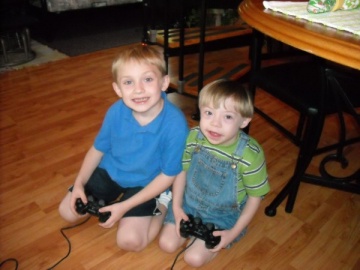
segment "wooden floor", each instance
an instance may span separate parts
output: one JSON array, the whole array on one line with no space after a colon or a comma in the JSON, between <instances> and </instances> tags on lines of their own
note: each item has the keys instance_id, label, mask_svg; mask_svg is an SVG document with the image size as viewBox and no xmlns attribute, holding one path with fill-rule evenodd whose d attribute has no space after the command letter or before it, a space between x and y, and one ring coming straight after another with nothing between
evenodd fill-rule
<instances>
[{"instance_id":1,"label":"wooden floor","mask_svg":"<svg viewBox=\"0 0 360 270\"><path fill-rule=\"evenodd\" d=\"M67 243L60 232L60 228L69 225L58 216L57 208L69 185L73 183L85 153L93 141L107 109L117 98L111 87L110 64L121 47L66 59L43 65L0 74L1 145L0 154L0 226L0 262L12 257L18 260L20 269L47 269L68 253ZM260 210L251 224L247 236L231 249L222 251L212 263L201 269L248 269L253 270L278 269L283 270L326 269L360 269L360 196L349 193L302 183L293 214L285 214L283 204L279 207L275 217L266 217L264 210L292 174L298 149L256 114L249 133L264 146L272 191L265 197ZM156 240L141 253L128 253L117 248L115 242L116 228L104 229L98 226L96 218L91 218L87 223L76 228L65 231L72 243L71 255L55 268L58 269L170 269L176 254L165 254L159 249ZM293 127L294 123L294 113L259 90L256 100L258 106L266 107ZM173 93L168 97L185 112L191 127L198 123L190 119L196 105L196 99ZM214 62L229 59L239 62L246 61L238 50L213 54L207 61ZM336 135L336 121L332 117L327 123L322 141L333 141ZM347 152L356 164L349 167L359 166L360 145L348 147ZM196 56L188 59L187 70L195 70ZM180 256L174 269L189 269ZM15 263L7 262L0 269L15 269ZM176 84L175 67L171 67L172 82ZM318 158L312 164L310 170L315 171L318 163ZM358 131L352 125L350 135ZM175 57L170 64L177 66ZM340 171L334 166L334 172Z\"/></svg>"}]
</instances>

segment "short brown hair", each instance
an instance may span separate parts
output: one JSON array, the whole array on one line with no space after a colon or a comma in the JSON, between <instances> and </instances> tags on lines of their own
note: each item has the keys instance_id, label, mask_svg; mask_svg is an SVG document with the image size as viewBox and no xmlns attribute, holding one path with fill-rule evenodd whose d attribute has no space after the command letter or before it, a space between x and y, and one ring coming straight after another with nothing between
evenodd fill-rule
<instances>
[{"instance_id":1,"label":"short brown hair","mask_svg":"<svg viewBox=\"0 0 360 270\"><path fill-rule=\"evenodd\" d=\"M140 45L131 46L121 51L118 56L114 60L112 66L112 70L113 80L117 82L117 75L119 67L123 65L132 60L139 62L139 63L144 62L148 64L155 65L164 77L166 74L166 65L163 54L159 49L157 49L153 46L138 44Z\"/></svg>"},{"instance_id":2,"label":"short brown hair","mask_svg":"<svg viewBox=\"0 0 360 270\"><path fill-rule=\"evenodd\" d=\"M208 84L200 91L199 98L199 107L206 106L211 104L217 108L221 105L225 103L226 99L231 98L235 101L235 109L242 117L251 118L253 117L254 111L253 99L250 91L243 86L238 82L229 80L221 79Z\"/></svg>"}]
</instances>

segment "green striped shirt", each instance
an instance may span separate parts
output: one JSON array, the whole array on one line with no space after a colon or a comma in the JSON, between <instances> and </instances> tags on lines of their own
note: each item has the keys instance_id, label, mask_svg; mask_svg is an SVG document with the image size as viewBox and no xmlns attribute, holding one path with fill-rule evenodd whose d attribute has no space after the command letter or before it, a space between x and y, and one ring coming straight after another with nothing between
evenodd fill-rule
<instances>
[{"instance_id":1,"label":"green striped shirt","mask_svg":"<svg viewBox=\"0 0 360 270\"><path fill-rule=\"evenodd\" d=\"M242 202L246 195L257 197L261 197L268 193L270 189L267 172L264 152L262 148L256 140L249 136L249 140L243 152L243 156L241 157L233 154L236 150L238 140L233 144L228 146L216 145L211 144L205 137L200 140L197 137L199 130L199 126L191 129L186 142L186 148L183 155L183 170L188 171L191 162L192 154L196 146L200 144L210 152L210 153L223 160L234 161L237 163L238 173L238 203Z\"/></svg>"}]
</instances>

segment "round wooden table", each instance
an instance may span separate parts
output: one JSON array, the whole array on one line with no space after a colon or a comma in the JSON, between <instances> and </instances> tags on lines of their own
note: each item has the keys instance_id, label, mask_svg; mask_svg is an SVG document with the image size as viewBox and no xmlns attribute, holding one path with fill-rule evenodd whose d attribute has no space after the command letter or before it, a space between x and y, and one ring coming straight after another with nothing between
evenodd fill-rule
<instances>
[{"instance_id":1,"label":"round wooden table","mask_svg":"<svg viewBox=\"0 0 360 270\"><path fill-rule=\"evenodd\" d=\"M260 32L291 46L331 61L360 70L360 37L345 31L340 31L320 24L298 19L294 17L285 15L280 13L265 9L262 0L244 0L239 6L239 12L243 20L249 25Z\"/></svg>"},{"instance_id":2,"label":"round wooden table","mask_svg":"<svg viewBox=\"0 0 360 270\"><path fill-rule=\"evenodd\" d=\"M244 0L239 6L239 13L244 21L253 28L253 35L251 47L251 77L256 78L261 70L262 46L264 35L316 56L322 70L326 70L326 65L332 64L332 62L355 69L356 71L360 70L360 36L344 31L340 31L317 23L311 22L273 11L264 8L263 4L263 0ZM330 155L325 157L319 168L321 176L307 174L306 171L317 149L325 119L325 115L323 106L319 106L317 115L309 121L310 125L304 130L304 138L308 138L302 142L302 143L293 176L291 178L266 209L265 213L270 216L274 216L278 205L288 196L285 212L292 212L298 188L301 181L314 184L343 190L360 194L360 184L358 180L360 169L348 178L336 178L336 180L326 173L325 165L327 161L332 160L334 155ZM322 99L322 103L326 102L329 91L321 91ZM250 88L255 97L256 85L250 82ZM320 81L324 81L328 78L319 78ZM338 161L338 154L335 159ZM323 71L321 76L325 76Z\"/></svg>"}]
</instances>

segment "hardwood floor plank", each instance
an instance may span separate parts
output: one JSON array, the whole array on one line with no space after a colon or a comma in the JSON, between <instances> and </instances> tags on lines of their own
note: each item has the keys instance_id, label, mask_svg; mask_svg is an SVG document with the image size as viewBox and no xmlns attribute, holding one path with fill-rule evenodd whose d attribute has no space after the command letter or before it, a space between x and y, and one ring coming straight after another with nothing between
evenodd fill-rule
<instances>
[{"instance_id":1,"label":"hardwood floor plank","mask_svg":"<svg viewBox=\"0 0 360 270\"><path fill-rule=\"evenodd\" d=\"M110 65L121 47L61 60L38 66L0 74L0 262L8 258L16 258L19 262L19 269L47 269L63 257L68 251L67 243L59 230L68 225L58 214L58 205L75 178L85 154L97 133L107 109L117 98L111 86ZM250 134L259 141L265 151L271 188L270 193L264 198L259 211L250 225L248 234L231 249L222 251L213 262L201 269L241 269L258 270L277 269L281 270L328 269L354 270L360 268L360 196L352 193L301 183L293 213L289 214L284 211L284 202L279 206L275 217L265 216L264 210L292 175L299 149L293 145L281 134L256 114L251 125ZM87 223L65 232L72 244L71 255L54 269L170 269L179 250L173 254L166 254L159 249L157 239L142 252L130 253L119 249L115 242L116 227L106 230L99 226L96 218L91 218ZM243 48L206 54L207 73L220 64L233 67L236 60L237 64L247 63L247 51ZM291 128L295 128L295 113L260 90L256 97L257 106L269 110ZM191 127L199 124L190 117L195 112L197 101L194 97L172 93L167 97L183 110ZM338 124L334 117L329 117L323 130L322 145L336 141ZM352 161L347 171L355 170L359 164L360 143L346 148L346 154ZM186 76L197 72L197 55L186 55ZM177 60L175 56L170 61L170 75L173 86L177 84ZM180 255L174 269L193 269L187 266ZM318 173L319 156L312 161L309 171ZM350 119L349 136L357 135L359 131ZM341 168L332 163L332 172L340 174ZM0 269L15 269L10 261ZM193 87L188 91L196 95L197 91Z\"/></svg>"}]
</instances>

